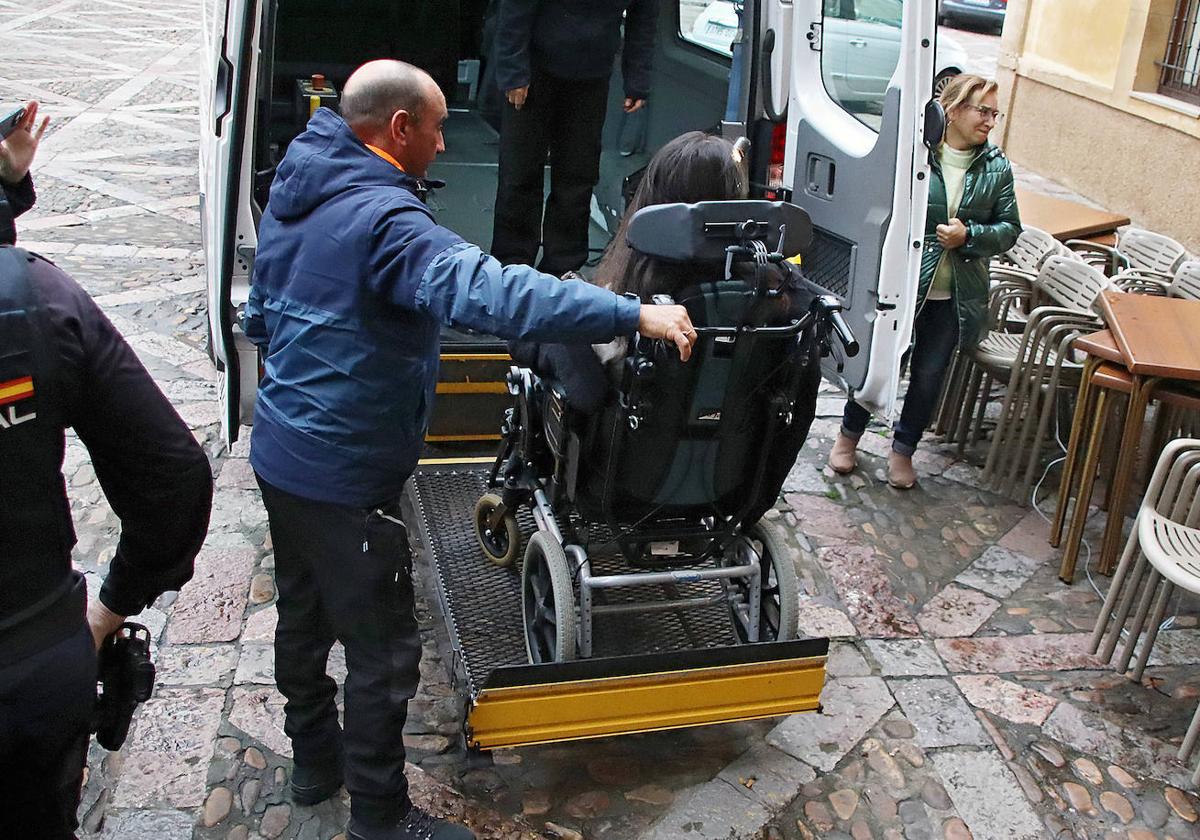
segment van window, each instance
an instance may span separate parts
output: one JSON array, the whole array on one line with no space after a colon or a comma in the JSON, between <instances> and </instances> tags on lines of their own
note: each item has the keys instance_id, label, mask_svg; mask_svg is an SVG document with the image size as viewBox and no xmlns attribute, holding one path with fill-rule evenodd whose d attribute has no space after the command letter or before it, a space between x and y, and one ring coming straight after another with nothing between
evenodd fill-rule
<instances>
[{"instance_id":1,"label":"van window","mask_svg":"<svg viewBox=\"0 0 1200 840\"><path fill-rule=\"evenodd\" d=\"M885 92L899 61L903 0L824 0L822 35L822 77L829 95L847 111L872 129L878 130Z\"/></svg>"},{"instance_id":2,"label":"van window","mask_svg":"<svg viewBox=\"0 0 1200 840\"><path fill-rule=\"evenodd\" d=\"M738 17L735 3L731 0L677 0L679 7L679 36L684 40L729 58L732 54L732 45L738 29Z\"/></svg>"}]
</instances>

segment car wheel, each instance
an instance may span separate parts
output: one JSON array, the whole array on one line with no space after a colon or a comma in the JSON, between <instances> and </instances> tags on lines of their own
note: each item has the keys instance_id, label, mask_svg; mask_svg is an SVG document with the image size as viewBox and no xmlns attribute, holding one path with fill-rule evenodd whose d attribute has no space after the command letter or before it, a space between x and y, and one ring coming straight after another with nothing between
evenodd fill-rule
<instances>
[{"instance_id":1,"label":"car wheel","mask_svg":"<svg viewBox=\"0 0 1200 840\"><path fill-rule=\"evenodd\" d=\"M933 88L933 94L935 98L940 97L943 91L953 78L959 75L960 71L953 69L947 69L938 74L935 78Z\"/></svg>"}]
</instances>

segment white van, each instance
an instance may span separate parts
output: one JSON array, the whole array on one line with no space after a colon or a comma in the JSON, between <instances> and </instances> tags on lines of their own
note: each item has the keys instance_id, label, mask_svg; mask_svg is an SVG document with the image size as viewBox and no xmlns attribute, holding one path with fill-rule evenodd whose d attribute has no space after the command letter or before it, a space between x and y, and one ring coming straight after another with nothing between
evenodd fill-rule
<instances>
[{"instance_id":1,"label":"white van","mask_svg":"<svg viewBox=\"0 0 1200 840\"><path fill-rule=\"evenodd\" d=\"M732 51L718 43L697 20L710 4L703 0L661 0L649 107L631 116L622 113L619 59L614 74L604 135L601 180L595 191L593 244L602 247L651 153L684 130L701 129L750 138L755 198L768 194L800 204L811 216L816 238L802 265L810 278L841 297L863 352L827 372L852 391L859 402L887 415L895 402L900 359L911 333L928 185L928 144L938 141L942 127L935 108L926 110L934 80L935 0L903 0L895 67L882 70L887 86L865 104L861 92L842 100L822 79L853 74L855 61L876 60L841 39L821 39L828 0L743 0ZM445 132L446 150L429 172L448 183L429 200L441 222L486 249L490 241L496 178L496 130L487 103L496 101L483 34L499 0L209 0L204 5L208 60L202 71L200 187L208 286L211 355L222 376L223 431L230 443L251 419L259 368L255 349L241 333L236 315L249 296L258 225L276 165L310 115L313 76L324 76L323 102L331 106L352 69L367 60L391 56L423 67L441 84L452 110ZM504 349L488 338L447 331L443 343L443 394L431 432L445 439L472 439L494 434L503 404Z\"/></svg>"}]
</instances>

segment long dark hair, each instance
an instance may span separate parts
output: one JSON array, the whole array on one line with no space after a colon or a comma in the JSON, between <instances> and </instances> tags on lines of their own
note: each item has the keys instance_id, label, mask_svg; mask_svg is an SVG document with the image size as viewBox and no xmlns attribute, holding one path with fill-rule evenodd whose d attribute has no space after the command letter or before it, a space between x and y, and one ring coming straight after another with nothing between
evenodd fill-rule
<instances>
[{"instance_id":1,"label":"long dark hair","mask_svg":"<svg viewBox=\"0 0 1200 840\"><path fill-rule=\"evenodd\" d=\"M733 142L694 130L671 140L653 156L617 230L596 269L594 282L618 293L633 292L646 302L655 294L670 294L698 279L695 264L681 264L662 261L633 251L625 240L629 219L639 210L650 205L682 202L687 203L745 198L748 191L746 170L739 156L735 159Z\"/></svg>"}]
</instances>

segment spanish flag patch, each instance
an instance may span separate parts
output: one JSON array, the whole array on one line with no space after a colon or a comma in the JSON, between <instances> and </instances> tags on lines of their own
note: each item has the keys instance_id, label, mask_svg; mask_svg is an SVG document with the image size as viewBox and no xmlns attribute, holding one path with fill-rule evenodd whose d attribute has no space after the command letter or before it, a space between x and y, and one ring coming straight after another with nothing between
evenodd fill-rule
<instances>
[{"instance_id":1,"label":"spanish flag patch","mask_svg":"<svg viewBox=\"0 0 1200 840\"><path fill-rule=\"evenodd\" d=\"M33 397L35 392L32 377L28 376L0 382L0 406L13 403Z\"/></svg>"}]
</instances>

